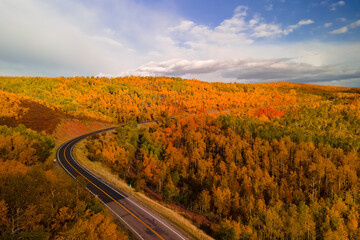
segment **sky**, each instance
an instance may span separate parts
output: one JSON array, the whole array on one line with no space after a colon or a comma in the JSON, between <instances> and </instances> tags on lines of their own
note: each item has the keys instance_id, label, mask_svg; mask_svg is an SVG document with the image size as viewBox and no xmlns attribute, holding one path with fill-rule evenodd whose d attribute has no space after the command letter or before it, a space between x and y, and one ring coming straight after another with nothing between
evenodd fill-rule
<instances>
[{"instance_id":1,"label":"sky","mask_svg":"<svg viewBox=\"0 0 360 240\"><path fill-rule=\"evenodd\" d=\"M131 75L146 76L172 76L205 81L253 83L286 81L328 85L360 87L360 0L332 0L315 1L304 0L142 0L0 0L0 76L104 76L111 77Z\"/></svg>"}]
</instances>

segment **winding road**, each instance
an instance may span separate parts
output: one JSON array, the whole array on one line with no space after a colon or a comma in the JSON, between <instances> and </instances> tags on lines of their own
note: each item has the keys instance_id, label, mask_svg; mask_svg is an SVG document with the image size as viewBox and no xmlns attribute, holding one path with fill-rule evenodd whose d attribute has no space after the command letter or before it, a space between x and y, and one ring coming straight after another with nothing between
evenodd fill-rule
<instances>
[{"instance_id":1,"label":"winding road","mask_svg":"<svg viewBox=\"0 0 360 240\"><path fill-rule=\"evenodd\" d=\"M87 136L115 129L115 127L100 130L76 137L60 146L57 152L57 159L66 172L75 179L80 176L86 180L86 188L94 195L103 202L103 204L111 210L115 216L125 224L129 230L133 232L136 237L140 239L162 239L160 240L168 239L175 240L179 239L183 240L188 239L182 232L149 208L144 206L131 196L119 190L116 190L103 181L98 178L78 163L73 156L72 151L76 143L82 140Z\"/></svg>"}]
</instances>

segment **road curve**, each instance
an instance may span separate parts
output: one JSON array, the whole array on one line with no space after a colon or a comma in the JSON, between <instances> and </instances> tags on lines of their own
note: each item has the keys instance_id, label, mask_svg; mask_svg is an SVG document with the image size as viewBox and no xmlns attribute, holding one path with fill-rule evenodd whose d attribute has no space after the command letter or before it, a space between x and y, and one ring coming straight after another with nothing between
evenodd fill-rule
<instances>
[{"instance_id":1,"label":"road curve","mask_svg":"<svg viewBox=\"0 0 360 240\"><path fill-rule=\"evenodd\" d=\"M86 187L90 192L101 200L105 206L109 208L117 218L121 220L134 234L137 238L146 240L149 239L159 239L163 240L167 239L182 240L188 239L177 229L151 210L144 206L139 204L135 199L131 199L127 194L119 190L116 190L95 176L78 163L72 155L72 151L75 144L82 140L87 136L115 129L115 127L100 130L76 137L60 146L57 152L57 159L61 165L69 175L75 178L80 176L86 180Z\"/></svg>"}]
</instances>

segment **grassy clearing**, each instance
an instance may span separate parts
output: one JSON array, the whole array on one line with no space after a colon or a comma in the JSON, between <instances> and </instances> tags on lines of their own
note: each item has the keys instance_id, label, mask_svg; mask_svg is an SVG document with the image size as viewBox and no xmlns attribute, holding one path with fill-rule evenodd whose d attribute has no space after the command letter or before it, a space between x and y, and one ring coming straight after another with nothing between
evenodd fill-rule
<instances>
[{"instance_id":1,"label":"grassy clearing","mask_svg":"<svg viewBox=\"0 0 360 240\"><path fill-rule=\"evenodd\" d=\"M208 240L212 239L210 236L206 235L203 231L199 229L191 223L192 222L181 215L181 214L163 205L156 201L151 199L144 194L136 191L132 188L115 174L111 170L111 169L103 165L99 162L93 162L88 159L86 152L85 141L82 141L75 145L74 151L74 155L78 162L85 166L89 170L100 178L105 180L115 187L124 191L136 198L136 199L155 211L157 212L189 234L195 239Z\"/></svg>"},{"instance_id":2,"label":"grassy clearing","mask_svg":"<svg viewBox=\"0 0 360 240\"><path fill-rule=\"evenodd\" d=\"M149 123L144 123L138 124L138 128L149 128L157 125L157 122L147 122Z\"/></svg>"}]
</instances>

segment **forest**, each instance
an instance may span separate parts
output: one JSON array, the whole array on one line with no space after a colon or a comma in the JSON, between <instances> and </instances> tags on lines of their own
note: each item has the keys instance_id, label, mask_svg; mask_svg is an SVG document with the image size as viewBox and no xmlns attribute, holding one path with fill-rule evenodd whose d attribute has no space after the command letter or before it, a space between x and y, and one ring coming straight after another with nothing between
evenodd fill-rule
<instances>
[{"instance_id":1,"label":"forest","mask_svg":"<svg viewBox=\"0 0 360 240\"><path fill-rule=\"evenodd\" d=\"M11 128L4 126L0 127L0 239L109 239L127 239L125 232L118 231L111 214L105 212L100 202L91 196L80 183L69 179L60 169L56 169L46 161L55 146L54 139L47 135L41 134L26 128L23 124L15 128Z\"/></svg>"},{"instance_id":2,"label":"forest","mask_svg":"<svg viewBox=\"0 0 360 240\"><path fill-rule=\"evenodd\" d=\"M123 238L126 234L114 224L111 216L76 182L64 177L65 173L54 167L51 157L55 150L57 139L54 129L66 118L107 122L118 126L114 132L92 136L86 140L87 156L92 161L98 161L109 167L122 179L147 195L167 204L173 204L202 218L189 217L197 226L216 239L359 239L360 203L360 89L288 83L252 84L224 83L213 83L165 77L140 77L130 76L121 78L74 77L67 78L0 77L0 98L4 106L0 111L0 189L0 236L6 239L30 238L35 239L62 239L69 235L78 238L90 232L96 224L98 232L91 232L93 239ZM36 112L54 113L56 117L48 121L34 121ZM148 127L139 127L137 121L159 120ZM27 197L17 197L22 189L28 193Z\"/></svg>"},{"instance_id":3,"label":"forest","mask_svg":"<svg viewBox=\"0 0 360 240\"><path fill-rule=\"evenodd\" d=\"M56 137L55 128L68 118L77 118L51 105L28 96L0 90L0 100L1 104L0 113L0 239L114 239L128 239L128 233L119 227L112 215L103 207L101 202L96 199L84 189L82 180L74 181L53 161L57 145L62 143ZM30 92L34 90L29 85Z\"/></svg>"},{"instance_id":4,"label":"forest","mask_svg":"<svg viewBox=\"0 0 360 240\"><path fill-rule=\"evenodd\" d=\"M278 126L280 121L265 126L256 118L242 119L235 117L222 115L215 117L205 115L201 116L164 121L151 128L137 128L135 122L118 128L113 136L99 135L88 139L87 146L91 161L101 161L109 166L128 182L141 190L161 194L163 201L173 202L207 217L211 221L210 225L199 225L207 232L219 239L238 239L242 238L259 239L356 239L359 235L358 223L359 217L359 177L360 171L358 145L358 141L351 142L356 146L348 145L344 150L338 146L342 139L334 141L331 137L312 135L310 134L304 138L296 135L296 130L288 133Z\"/></svg>"}]
</instances>

